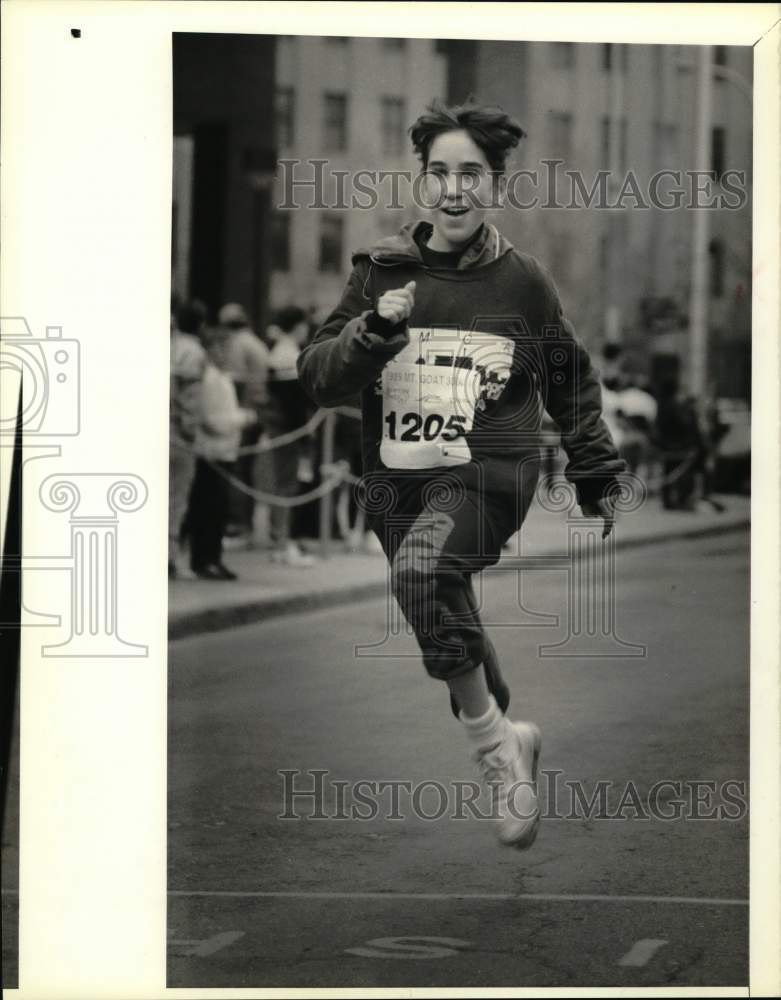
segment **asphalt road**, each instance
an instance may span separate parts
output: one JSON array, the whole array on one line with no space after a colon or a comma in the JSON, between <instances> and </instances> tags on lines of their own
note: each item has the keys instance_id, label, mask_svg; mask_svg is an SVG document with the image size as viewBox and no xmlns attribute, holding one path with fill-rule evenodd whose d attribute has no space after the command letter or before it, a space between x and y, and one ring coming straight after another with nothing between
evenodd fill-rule
<instances>
[{"instance_id":1,"label":"asphalt road","mask_svg":"<svg viewBox=\"0 0 781 1000\"><path fill-rule=\"evenodd\" d=\"M523 618L513 575L488 573L483 594L486 618L513 692L512 717L534 719L543 729L544 817L537 842L527 853L499 847L491 823L458 806L459 783L477 778L460 726L449 713L445 688L424 675L412 638L402 635L383 642L387 611L384 601L370 601L176 642L171 645L169 729L169 987L746 985L748 974L748 822L740 804L748 774L748 536L739 534L618 552L615 628L624 641L645 648L645 656L603 638L600 657L540 656L538 647L567 638L566 578L560 569L528 573L522 596L526 607L560 617L545 627L512 627ZM298 819L278 819L285 810L284 770L298 771L296 789L312 787L312 770L324 771L323 819L312 819L312 799L291 800ZM332 818L356 806L357 780L401 782L395 811L389 794L363 785L363 814L377 808L375 819ZM607 797L590 816L573 789L591 795L601 780ZM411 789L420 813L447 810L439 820L413 815ZM600 645L598 635L580 639L580 653ZM355 644L373 645L373 656L355 656ZM659 808L652 813L648 797L657 784Z\"/></svg>"}]
</instances>

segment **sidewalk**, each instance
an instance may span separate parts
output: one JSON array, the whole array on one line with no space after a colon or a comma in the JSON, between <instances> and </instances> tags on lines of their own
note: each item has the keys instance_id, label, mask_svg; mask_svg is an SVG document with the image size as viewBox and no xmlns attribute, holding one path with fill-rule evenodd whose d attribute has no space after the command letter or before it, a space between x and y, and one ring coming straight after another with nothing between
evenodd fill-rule
<instances>
[{"instance_id":1,"label":"sidewalk","mask_svg":"<svg viewBox=\"0 0 781 1000\"><path fill-rule=\"evenodd\" d=\"M387 568L382 554L346 554L339 542L333 542L330 557L307 569L294 569L271 562L267 551L260 550L228 552L225 561L240 576L236 582L176 581L169 585L169 639L229 628L300 610L310 610L379 596L386 592ZM619 518L615 530L616 547L633 547L676 539L713 535L749 528L750 498L731 495L720 498L727 509L720 514L707 508L693 512L664 511L656 499L650 501L639 511ZM566 553L567 528L565 515L549 513L536 506L529 513L522 532L511 544L510 555L552 555Z\"/></svg>"}]
</instances>

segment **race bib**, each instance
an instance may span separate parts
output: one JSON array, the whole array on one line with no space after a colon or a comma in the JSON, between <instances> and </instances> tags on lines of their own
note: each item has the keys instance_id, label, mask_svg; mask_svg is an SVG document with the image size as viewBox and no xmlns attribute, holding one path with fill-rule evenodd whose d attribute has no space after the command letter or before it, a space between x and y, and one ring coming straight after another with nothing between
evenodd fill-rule
<instances>
[{"instance_id":1,"label":"race bib","mask_svg":"<svg viewBox=\"0 0 781 1000\"><path fill-rule=\"evenodd\" d=\"M384 369L381 378L383 405L383 435L379 457L388 468L415 469L464 464L472 458L466 436L472 428L476 411L499 398L510 376L514 343L511 338L472 331L462 334L455 328L409 328L410 342Z\"/></svg>"}]
</instances>

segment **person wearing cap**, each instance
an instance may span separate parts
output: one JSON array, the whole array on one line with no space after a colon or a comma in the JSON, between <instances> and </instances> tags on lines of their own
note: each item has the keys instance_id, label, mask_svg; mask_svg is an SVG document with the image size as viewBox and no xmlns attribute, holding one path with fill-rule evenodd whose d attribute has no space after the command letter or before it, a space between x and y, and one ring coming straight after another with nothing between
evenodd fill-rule
<instances>
[{"instance_id":1,"label":"person wearing cap","mask_svg":"<svg viewBox=\"0 0 781 1000\"><path fill-rule=\"evenodd\" d=\"M219 310L218 325L231 332L226 344L227 366L235 387L239 406L256 411L257 421L243 429L240 444L241 449L255 447L261 436L268 397L269 350L253 330L245 309L239 303L227 303ZM231 548L252 543L255 500L251 494L232 488L230 492L230 514L226 534L231 540ZM256 480L256 456L253 452L240 453L236 465L236 477L250 489L254 489Z\"/></svg>"}]
</instances>

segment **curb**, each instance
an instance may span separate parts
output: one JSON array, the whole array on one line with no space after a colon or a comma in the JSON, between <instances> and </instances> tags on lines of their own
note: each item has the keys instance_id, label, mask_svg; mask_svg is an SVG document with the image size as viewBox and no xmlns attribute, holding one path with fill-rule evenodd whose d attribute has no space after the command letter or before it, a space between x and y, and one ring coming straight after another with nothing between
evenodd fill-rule
<instances>
[{"instance_id":1,"label":"curb","mask_svg":"<svg viewBox=\"0 0 781 1000\"><path fill-rule=\"evenodd\" d=\"M230 629L263 621L301 611L310 611L339 606L348 603L373 599L386 593L386 579L327 590L282 594L240 604L183 613L168 620L168 641ZM616 549L633 549L660 543L729 534L750 528L749 517L723 525L711 524L707 526L687 528L667 534L653 534L616 542ZM551 550L533 554L537 557L560 555L560 550Z\"/></svg>"}]
</instances>

